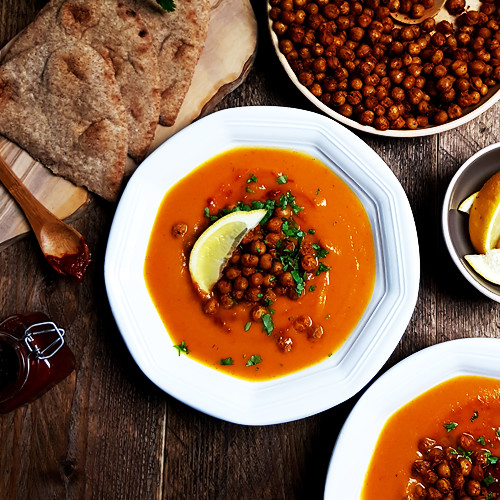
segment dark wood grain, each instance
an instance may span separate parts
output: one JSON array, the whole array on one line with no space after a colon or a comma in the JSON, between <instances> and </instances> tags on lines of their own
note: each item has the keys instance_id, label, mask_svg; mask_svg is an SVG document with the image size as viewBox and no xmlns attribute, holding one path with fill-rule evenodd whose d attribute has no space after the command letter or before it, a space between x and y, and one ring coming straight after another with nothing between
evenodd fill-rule
<instances>
[{"instance_id":1,"label":"dark wood grain","mask_svg":"<svg viewBox=\"0 0 500 500\"><path fill-rule=\"evenodd\" d=\"M74 226L85 235L94 255L90 270L82 285L53 274L31 236L0 252L0 311L2 318L14 313L41 309L68 330L68 342L77 359L77 372L34 403L0 418L0 499L7 499L257 499L322 499L328 464L339 430L359 396L320 414L293 423L263 427L247 427L227 423L197 412L158 390L137 368L120 337L107 303L103 278L104 253L114 207L96 199ZM475 291L457 271L447 253L441 233L441 205L447 183L464 160L483 147L499 140L500 124L497 119L500 108L498 104L473 122L441 135L407 140L360 135L386 162L403 185L412 206L417 227L421 260L421 285L416 308L404 336L383 370L426 346L454 338L478 336L498 337L500 314L498 306ZM263 2L253 1L259 24L259 45L256 61L244 84L224 99L217 109L251 105L276 105L315 110L290 82L270 45ZM44 1L0 0L0 41L2 45L32 20Z\"/></svg>"}]
</instances>

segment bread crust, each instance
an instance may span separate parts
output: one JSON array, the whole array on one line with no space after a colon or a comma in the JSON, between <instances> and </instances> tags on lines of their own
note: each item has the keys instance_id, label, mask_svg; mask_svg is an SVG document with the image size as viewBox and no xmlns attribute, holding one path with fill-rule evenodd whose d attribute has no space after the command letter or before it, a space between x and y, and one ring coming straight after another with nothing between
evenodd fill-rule
<instances>
[{"instance_id":1,"label":"bread crust","mask_svg":"<svg viewBox=\"0 0 500 500\"><path fill-rule=\"evenodd\" d=\"M146 155L153 139L158 122L161 96L157 54L149 28L138 13L120 0L52 0L39 14L33 23L24 30L12 45L4 60L8 60L24 51L46 43L61 44L71 40L77 40L88 44L113 65L116 78L127 114L127 124L129 132L128 153L136 162L140 162Z\"/></svg>"},{"instance_id":2,"label":"bread crust","mask_svg":"<svg viewBox=\"0 0 500 500\"><path fill-rule=\"evenodd\" d=\"M11 59L0 67L0 133L19 145L56 174L63 176L79 186L84 186L111 202L117 199L124 173L127 150L128 131L126 125L126 113L112 66L87 44L75 41L60 45L45 44L23 52Z\"/></svg>"}]
</instances>

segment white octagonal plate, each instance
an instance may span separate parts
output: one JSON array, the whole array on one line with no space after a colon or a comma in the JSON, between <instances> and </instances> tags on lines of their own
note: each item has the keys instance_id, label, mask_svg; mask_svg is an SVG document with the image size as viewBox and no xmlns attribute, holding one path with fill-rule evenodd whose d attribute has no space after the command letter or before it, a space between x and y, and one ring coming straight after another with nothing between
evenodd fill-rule
<instances>
[{"instance_id":1,"label":"white octagonal plate","mask_svg":"<svg viewBox=\"0 0 500 500\"><path fill-rule=\"evenodd\" d=\"M150 155L131 178L119 203L110 233L105 262L105 281L111 308L124 340L140 368L157 386L188 405L221 419L248 425L266 425L299 419L328 409L348 399L368 383L389 357L405 330L415 306L419 282L419 258L417 237L412 213L404 191L392 172L376 153L346 128L316 113L280 107L247 107L220 111L198 121L175 135ZM238 146L252 146L288 149L303 152L318 158L349 185L364 205L372 227L376 256L376 275L373 295L361 319L343 346L328 359L307 369L271 381L249 382L221 373L177 353L147 291L143 273L144 261L149 238L160 203L170 187L195 168L219 153Z\"/></svg>"},{"instance_id":2,"label":"white octagonal plate","mask_svg":"<svg viewBox=\"0 0 500 500\"><path fill-rule=\"evenodd\" d=\"M361 498L363 482L379 436L387 420L400 408L429 389L447 380L464 375L474 375L500 379L500 339L475 338L449 341L423 349L400 362L380 377L363 395L356 404L341 430L334 449L327 476L324 500L336 500L342 498Z\"/></svg>"}]
</instances>

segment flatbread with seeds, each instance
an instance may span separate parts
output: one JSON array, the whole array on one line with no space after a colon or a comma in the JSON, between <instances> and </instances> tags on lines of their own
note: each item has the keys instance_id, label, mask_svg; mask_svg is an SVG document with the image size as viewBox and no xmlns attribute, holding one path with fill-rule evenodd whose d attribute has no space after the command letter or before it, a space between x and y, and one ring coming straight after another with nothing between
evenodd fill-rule
<instances>
[{"instance_id":1,"label":"flatbread with seeds","mask_svg":"<svg viewBox=\"0 0 500 500\"><path fill-rule=\"evenodd\" d=\"M65 177L77 185L85 187L110 201L117 199L124 172L127 150L128 131L126 125L126 114L115 78L113 67L88 45L76 41L59 46L52 44L41 45L21 53L0 66L0 133L19 145L56 174Z\"/></svg>"},{"instance_id":2,"label":"flatbread with seeds","mask_svg":"<svg viewBox=\"0 0 500 500\"><path fill-rule=\"evenodd\" d=\"M39 14L33 23L28 26L15 41L6 56L5 61L24 51L43 44L50 43L60 44L75 39L87 43L112 63L127 114L127 124L129 132L128 153L138 162L144 158L153 139L159 117L160 89L157 55L156 49L148 26L137 12L120 0L52 0Z\"/></svg>"}]
</instances>

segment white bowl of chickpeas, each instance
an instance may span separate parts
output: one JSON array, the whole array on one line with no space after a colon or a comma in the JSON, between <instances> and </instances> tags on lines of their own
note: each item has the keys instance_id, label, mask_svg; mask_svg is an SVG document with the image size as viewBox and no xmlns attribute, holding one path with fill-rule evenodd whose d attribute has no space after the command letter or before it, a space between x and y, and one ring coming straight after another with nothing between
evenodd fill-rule
<instances>
[{"instance_id":1,"label":"white bowl of chickpeas","mask_svg":"<svg viewBox=\"0 0 500 500\"><path fill-rule=\"evenodd\" d=\"M458 127L482 114L500 98L500 10L492 0L447 0L445 7L434 17L424 19L426 10L439 0L314 0L268 0L268 18L272 41L282 65L292 81L303 94L324 113L350 127L373 134L397 137L411 137L431 135ZM399 24L390 15L398 12L409 16L423 16L420 24Z\"/></svg>"}]
</instances>

